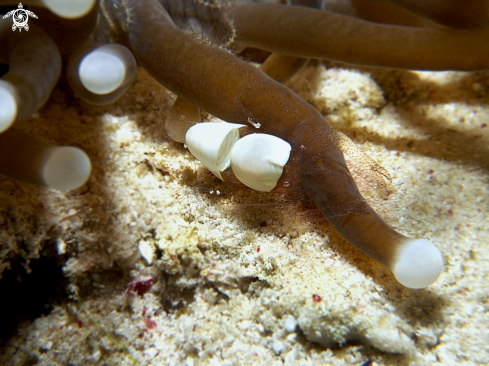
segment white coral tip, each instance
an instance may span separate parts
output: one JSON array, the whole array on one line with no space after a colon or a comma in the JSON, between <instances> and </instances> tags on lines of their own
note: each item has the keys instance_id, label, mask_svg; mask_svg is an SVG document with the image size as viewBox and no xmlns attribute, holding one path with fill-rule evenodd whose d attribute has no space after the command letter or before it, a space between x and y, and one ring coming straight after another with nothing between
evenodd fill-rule
<instances>
[{"instance_id":1,"label":"white coral tip","mask_svg":"<svg viewBox=\"0 0 489 366\"><path fill-rule=\"evenodd\" d=\"M91 163L89 157L81 149L74 147L67 146L63 147L57 147L45 164L42 173L47 186L51 188L63 191L67 191L79 188L86 183L90 175L91 169Z\"/></svg>"},{"instance_id":2,"label":"white coral tip","mask_svg":"<svg viewBox=\"0 0 489 366\"><path fill-rule=\"evenodd\" d=\"M233 146L239 138L239 128L246 127L245 125L222 122L217 123L207 122L199 123L191 127L186 133L185 142L188 148L193 155L204 164L205 167L222 180L223 179L220 172L226 170L230 165L230 152Z\"/></svg>"},{"instance_id":3,"label":"white coral tip","mask_svg":"<svg viewBox=\"0 0 489 366\"><path fill-rule=\"evenodd\" d=\"M269 192L276 186L290 155L291 145L285 141L275 136L266 134L252 134L244 137L236 142L231 152L231 164L234 175L244 184L253 189L260 191Z\"/></svg>"},{"instance_id":4,"label":"white coral tip","mask_svg":"<svg viewBox=\"0 0 489 366\"><path fill-rule=\"evenodd\" d=\"M437 280L443 268L443 261L440 251L430 241L423 239L411 239L403 244L398 253L396 262L391 269L397 280L403 285L409 288L418 289L424 288L430 285Z\"/></svg>"},{"instance_id":5,"label":"white coral tip","mask_svg":"<svg viewBox=\"0 0 489 366\"><path fill-rule=\"evenodd\" d=\"M51 11L55 14L63 18L72 19L81 17L89 13L91 9L95 6L96 0L42 0L43 4Z\"/></svg>"},{"instance_id":6,"label":"white coral tip","mask_svg":"<svg viewBox=\"0 0 489 366\"><path fill-rule=\"evenodd\" d=\"M93 93L101 95L110 93L117 89L123 82L126 74L126 69L123 60L110 50L102 46L96 49L84 57L79 66L79 74L80 80L86 89Z\"/></svg>"},{"instance_id":7,"label":"white coral tip","mask_svg":"<svg viewBox=\"0 0 489 366\"><path fill-rule=\"evenodd\" d=\"M12 125L16 118L18 109L16 100L14 96L15 90L13 86L9 83L0 79L0 133L5 131Z\"/></svg>"}]
</instances>

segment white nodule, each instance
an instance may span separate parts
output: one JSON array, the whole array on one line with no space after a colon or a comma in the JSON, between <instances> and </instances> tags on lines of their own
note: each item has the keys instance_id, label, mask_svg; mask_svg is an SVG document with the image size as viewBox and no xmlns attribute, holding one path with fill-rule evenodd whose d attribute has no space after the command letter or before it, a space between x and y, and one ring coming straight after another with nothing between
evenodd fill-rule
<instances>
[{"instance_id":1,"label":"white nodule","mask_svg":"<svg viewBox=\"0 0 489 366\"><path fill-rule=\"evenodd\" d=\"M270 192L276 185L283 172L283 168L290 157L291 145L287 142L273 135L265 134L252 134L243 137L236 142L231 152L231 166L234 174L242 183L251 188L259 191Z\"/></svg>"},{"instance_id":2,"label":"white nodule","mask_svg":"<svg viewBox=\"0 0 489 366\"><path fill-rule=\"evenodd\" d=\"M89 159L85 152L75 147L65 146L67 147L57 147L53 153L49 157L43 168L43 177L48 187L62 191L66 191L76 189L82 186L89 178L91 170L91 164Z\"/></svg>"},{"instance_id":3,"label":"white nodule","mask_svg":"<svg viewBox=\"0 0 489 366\"><path fill-rule=\"evenodd\" d=\"M11 84L5 81L0 80L0 133L8 129L13 123L17 115L17 103L14 97L15 90Z\"/></svg>"},{"instance_id":4,"label":"white nodule","mask_svg":"<svg viewBox=\"0 0 489 366\"><path fill-rule=\"evenodd\" d=\"M245 125L222 122L215 123L211 122L199 123L191 127L186 133L185 142L188 148L193 155L204 164L205 167L222 180L223 179L220 172L226 170L230 165L230 152L233 146L239 138L239 128L246 127Z\"/></svg>"},{"instance_id":5,"label":"white nodule","mask_svg":"<svg viewBox=\"0 0 489 366\"><path fill-rule=\"evenodd\" d=\"M60 17L70 19L79 18L89 13L95 4L97 0L42 0L43 4L52 12Z\"/></svg>"},{"instance_id":6,"label":"white nodule","mask_svg":"<svg viewBox=\"0 0 489 366\"><path fill-rule=\"evenodd\" d=\"M85 56L81 62L78 71L80 80L84 87L91 92L97 94L102 95L110 93L117 89L123 82L126 74L126 69L123 61L111 52L106 51L102 48L98 48Z\"/></svg>"},{"instance_id":7,"label":"white nodule","mask_svg":"<svg viewBox=\"0 0 489 366\"><path fill-rule=\"evenodd\" d=\"M404 243L399 250L396 262L393 267L392 270L397 280L403 285L409 288L418 289L424 288L430 285L437 280L443 268L443 261L440 251L430 241L423 239L413 239Z\"/></svg>"}]
</instances>

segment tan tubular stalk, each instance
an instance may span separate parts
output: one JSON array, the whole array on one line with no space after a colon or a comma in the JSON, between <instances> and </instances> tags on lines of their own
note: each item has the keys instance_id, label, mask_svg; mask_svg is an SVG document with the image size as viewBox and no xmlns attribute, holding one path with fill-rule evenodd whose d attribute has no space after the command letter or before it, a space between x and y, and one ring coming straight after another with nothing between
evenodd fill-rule
<instances>
[{"instance_id":1,"label":"tan tubular stalk","mask_svg":"<svg viewBox=\"0 0 489 366\"><path fill-rule=\"evenodd\" d=\"M272 134L290 143L292 147L289 163L291 168L300 176L300 181L290 182L291 186L302 186L338 231L352 244L368 255L389 267L405 286L416 288L425 287L435 281L442 269L442 260L439 251L430 242L408 239L393 230L369 207L362 197L346 166L342 152L337 146L338 135L320 113L289 89L273 80L257 69L224 50L202 43L176 27L162 6L155 0L149 0L142 3L135 1L129 4L127 9L130 20L121 16L120 4L106 4L106 10L114 15L113 22L118 22L119 31L124 34L137 59L150 74L163 85L191 103L226 121L256 126L260 125L260 132ZM309 9L294 8L293 12ZM431 255L427 260L426 252Z\"/></svg>"},{"instance_id":2,"label":"tan tubular stalk","mask_svg":"<svg viewBox=\"0 0 489 366\"><path fill-rule=\"evenodd\" d=\"M373 0L351 0L354 7L359 18L372 22L417 27L422 27L427 24L431 24L433 23L409 13L399 8L389 4L380 2Z\"/></svg>"},{"instance_id":3,"label":"tan tubular stalk","mask_svg":"<svg viewBox=\"0 0 489 366\"><path fill-rule=\"evenodd\" d=\"M324 6L324 0L286 0L286 4L288 5L301 6L314 8L318 9L322 9Z\"/></svg>"},{"instance_id":4,"label":"tan tubular stalk","mask_svg":"<svg viewBox=\"0 0 489 366\"><path fill-rule=\"evenodd\" d=\"M3 20L0 24L0 62L9 64L9 72L0 79L0 132L5 131L16 121L24 119L37 111L48 99L59 78L61 70L61 58L58 49L52 39L41 29L32 24L28 32L13 32L11 23Z\"/></svg>"},{"instance_id":5,"label":"tan tubular stalk","mask_svg":"<svg viewBox=\"0 0 489 366\"><path fill-rule=\"evenodd\" d=\"M298 71L304 67L309 60L308 58L301 58L283 54L276 53L272 53L260 67L261 70L274 80L284 84L288 82ZM323 1L317 0L288 0L286 5L309 7L319 9L323 8Z\"/></svg>"},{"instance_id":6,"label":"tan tubular stalk","mask_svg":"<svg viewBox=\"0 0 489 366\"><path fill-rule=\"evenodd\" d=\"M97 46L92 44L86 44L73 52L70 56L67 68L67 77L71 87L78 96L89 103L99 105L108 104L116 100L123 95L133 82L136 76L137 70L137 66L136 61L131 51L125 46L118 44L106 44L101 46Z\"/></svg>"},{"instance_id":7,"label":"tan tubular stalk","mask_svg":"<svg viewBox=\"0 0 489 366\"><path fill-rule=\"evenodd\" d=\"M55 146L49 143L38 140L22 132L12 128L0 135L0 174L26 183L43 186L63 191L66 191L78 188L84 184L88 180L91 169L90 161L87 155L81 150L75 147L71 147L67 146L63 147Z\"/></svg>"},{"instance_id":8,"label":"tan tubular stalk","mask_svg":"<svg viewBox=\"0 0 489 366\"><path fill-rule=\"evenodd\" d=\"M489 69L489 49L486 45L489 38L489 30L467 30L423 28L387 25L374 23L334 13L301 7L290 7L278 4L263 4L239 3L231 6L225 13L232 20L237 33L236 42L270 51L301 57L326 59L365 66L420 70L453 70L468 71Z\"/></svg>"},{"instance_id":9,"label":"tan tubular stalk","mask_svg":"<svg viewBox=\"0 0 489 366\"><path fill-rule=\"evenodd\" d=\"M422 1L416 0L377 0L383 2L393 5L419 17L426 19L447 27L465 29L483 29L489 27L489 2L485 0L426 0Z\"/></svg>"},{"instance_id":10,"label":"tan tubular stalk","mask_svg":"<svg viewBox=\"0 0 489 366\"><path fill-rule=\"evenodd\" d=\"M185 143L185 137L188 130L197 123L201 122L200 109L193 104L180 97L177 97L170 110L170 114L165 123L165 128L169 137L176 142Z\"/></svg>"},{"instance_id":11,"label":"tan tubular stalk","mask_svg":"<svg viewBox=\"0 0 489 366\"><path fill-rule=\"evenodd\" d=\"M365 254L386 266L393 272L397 280L405 286L416 289L426 287L437 279L443 267L442 257L438 249L429 241L422 239L414 239L403 236L392 228L376 213L371 209L363 199L346 167L342 153L329 147L327 141L331 139L330 127L326 127L319 119L312 118L304 121L296 127L294 139L301 142L299 149L299 159L302 166L311 168L301 170L301 185L313 199L316 205L336 230L347 240Z\"/></svg>"},{"instance_id":12,"label":"tan tubular stalk","mask_svg":"<svg viewBox=\"0 0 489 366\"><path fill-rule=\"evenodd\" d=\"M96 24L97 16L98 6L92 6L90 11L84 15L75 19L70 19L64 18L53 12L45 8L33 7L30 9L39 17L36 19L30 19L29 21L43 29L55 42L59 49L61 54L69 53L79 47L85 42L92 32ZM69 0L66 1L68 4Z\"/></svg>"},{"instance_id":13,"label":"tan tubular stalk","mask_svg":"<svg viewBox=\"0 0 489 366\"><path fill-rule=\"evenodd\" d=\"M276 81L284 84L290 80L309 60L309 59L292 56L276 53L272 53L260 67L260 70Z\"/></svg>"}]
</instances>

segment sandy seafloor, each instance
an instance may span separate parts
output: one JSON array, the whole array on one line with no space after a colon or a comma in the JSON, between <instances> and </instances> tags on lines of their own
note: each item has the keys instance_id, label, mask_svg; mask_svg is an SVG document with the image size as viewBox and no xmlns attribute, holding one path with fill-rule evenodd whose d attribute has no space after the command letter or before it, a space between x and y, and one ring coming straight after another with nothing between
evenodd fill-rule
<instances>
[{"instance_id":1,"label":"sandy seafloor","mask_svg":"<svg viewBox=\"0 0 489 366\"><path fill-rule=\"evenodd\" d=\"M51 313L33 320L23 320L1 351L1 365L456 365L486 365L489 359L489 249L489 73L434 73L351 68L345 65L311 63L288 84L326 115L334 127L344 132L392 174L392 194L384 200L367 188L364 193L381 216L401 233L434 241L443 254L445 268L438 281L425 290L408 290L396 282L388 270L353 248L312 208L291 197L256 192L218 180L190 155L186 148L168 140L163 124L174 96L140 70L135 83L119 101L107 106L91 106L76 98L62 81L46 105L34 117L17 124L20 129L59 145L73 145L83 148L92 160L93 172L87 185L68 194L0 179L0 272L7 273L9 266L44 256L55 257L65 276ZM126 293L131 281L146 281L153 277L154 285L141 296ZM3 301L8 301L8 294L1 294Z\"/></svg>"}]
</instances>

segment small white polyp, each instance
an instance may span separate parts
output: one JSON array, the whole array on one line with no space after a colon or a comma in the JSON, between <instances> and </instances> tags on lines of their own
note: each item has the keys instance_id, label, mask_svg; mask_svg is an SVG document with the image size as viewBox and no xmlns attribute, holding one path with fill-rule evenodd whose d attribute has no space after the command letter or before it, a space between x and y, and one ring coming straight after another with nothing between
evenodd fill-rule
<instances>
[{"instance_id":1,"label":"small white polyp","mask_svg":"<svg viewBox=\"0 0 489 366\"><path fill-rule=\"evenodd\" d=\"M63 18L71 19L79 18L85 15L92 9L95 4L96 0L42 0L43 4L51 11L55 14Z\"/></svg>"},{"instance_id":2,"label":"small white polyp","mask_svg":"<svg viewBox=\"0 0 489 366\"><path fill-rule=\"evenodd\" d=\"M43 168L43 177L48 187L62 191L66 191L76 189L82 186L89 178L91 170L91 164L87 155L81 150L75 147L65 146L67 147L57 147L53 153L49 157Z\"/></svg>"},{"instance_id":3,"label":"small white polyp","mask_svg":"<svg viewBox=\"0 0 489 366\"><path fill-rule=\"evenodd\" d=\"M222 122L216 123L208 122L199 123L191 127L186 133L185 142L189 150L197 159L203 163L205 167L222 180L223 179L220 172L226 170L230 165L230 152L233 146L239 138L239 128L246 127L245 125Z\"/></svg>"},{"instance_id":4,"label":"small white polyp","mask_svg":"<svg viewBox=\"0 0 489 366\"><path fill-rule=\"evenodd\" d=\"M397 260L392 270L397 280L403 285L409 288L418 289L424 288L432 284L439 276L443 268L443 261L440 251L430 241L423 239L412 239L402 245L397 255Z\"/></svg>"},{"instance_id":5,"label":"small white polyp","mask_svg":"<svg viewBox=\"0 0 489 366\"><path fill-rule=\"evenodd\" d=\"M99 48L98 48L86 55L80 63L78 71L81 82L86 89L93 93L101 95L107 94L118 88L124 80L126 71L124 63L121 59L112 53Z\"/></svg>"},{"instance_id":6,"label":"small white polyp","mask_svg":"<svg viewBox=\"0 0 489 366\"><path fill-rule=\"evenodd\" d=\"M251 134L244 137L237 141L231 151L231 166L234 174L242 183L251 188L260 191L269 192L275 187L283 172L283 168L290 157L291 145L287 142L273 135L265 134Z\"/></svg>"},{"instance_id":7,"label":"small white polyp","mask_svg":"<svg viewBox=\"0 0 489 366\"><path fill-rule=\"evenodd\" d=\"M14 88L8 82L0 80L0 133L8 129L12 124L14 122L17 115L17 104L13 94L15 93Z\"/></svg>"}]
</instances>

